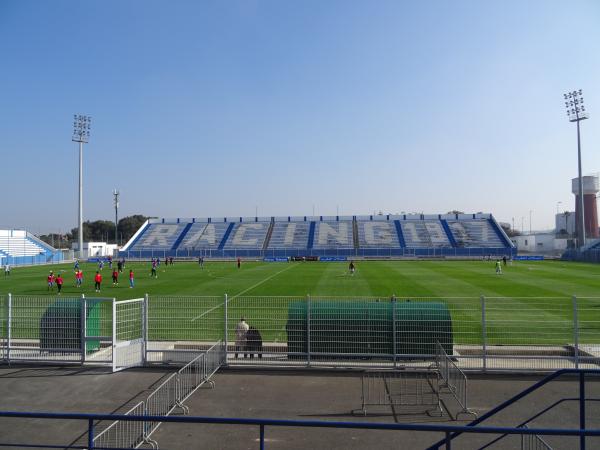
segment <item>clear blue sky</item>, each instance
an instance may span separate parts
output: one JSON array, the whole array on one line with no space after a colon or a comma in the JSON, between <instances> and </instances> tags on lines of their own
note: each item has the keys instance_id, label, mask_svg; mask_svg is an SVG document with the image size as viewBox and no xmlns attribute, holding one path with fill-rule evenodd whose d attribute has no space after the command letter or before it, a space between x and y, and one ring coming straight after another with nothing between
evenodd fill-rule
<instances>
[{"instance_id":1,"label":"clear blue sky","mask_svg":"<svg viewBox=\"0 0 600 450\"><path fill-rule=\"evenodd\" d=\"M584 173L600 172L600 1L437 1L419 2L383 1L40 1L0 1L0 183L0 228L24 228L34 232L65 231L77 226L77 144L70 142L73 113L93 115L92 141L85 146L84 219L113 219L112 189L121 190L121 216L137 213L161 217L252 216L257 206L259 215L302 215L315 213L325 215L370 213L374 211L442 213L452 210L492 212L498 219L529 228L529 213L532 209L533 229L551 228L559 200L561 210L574 207L569 180L577 174L576 127L567 121L561 94L569 89L582 88L592 118L582 124Z\"/></svg>"}]
</instances>

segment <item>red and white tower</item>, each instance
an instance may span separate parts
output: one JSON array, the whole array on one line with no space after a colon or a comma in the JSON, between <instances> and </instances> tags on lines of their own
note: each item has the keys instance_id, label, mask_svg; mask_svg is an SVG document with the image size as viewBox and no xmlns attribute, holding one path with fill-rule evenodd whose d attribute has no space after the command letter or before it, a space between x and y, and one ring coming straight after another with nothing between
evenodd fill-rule
<instances>
[{"instance_id":1,"label":"red and white tower","mask_svg":"<svg viewBox=\"0 0 600 450\"><path fill-rule=\"evenodd\" d=\"M591 238L599 238L597 204L596 195L600 190L599 180L597 176L583 176L582 178L583 188L584 222L585 236ZM572 181L572 191L576 198L575 206L576 204L576 229L579 229L579 211L581 203L579 197L579 178L574 178Z\"/></svg>"}]
</instances>

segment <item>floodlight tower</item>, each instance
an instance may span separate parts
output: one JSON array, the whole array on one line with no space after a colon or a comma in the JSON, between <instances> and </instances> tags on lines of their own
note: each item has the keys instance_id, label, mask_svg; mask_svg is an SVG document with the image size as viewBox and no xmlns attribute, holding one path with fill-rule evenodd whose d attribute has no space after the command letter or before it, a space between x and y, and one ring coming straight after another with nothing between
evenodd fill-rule
<instances>
[{"instance_id":1,"label":"floodlight tower","mask_svg":"<svg viewBox=\"0 0 600 450\"><path fill-rule=\"evenodd\" d=\"M79 214L78 221L78 245L79 257L83 258L83 214L82 209L83 197L82 182L83 160L83 144L89 142L91 123L91 116L79 115L74 115L73 131L72 142L79 142L79 197L78 210Z\"/></svg>"},{"instance_id":2,"label":"floodlight tower","mask_svg":"<svg viewBox=\"0 0 600 450\"><path fill-rule=\"evenodd\" d=\"M119 192L116 188L113 191L114 200L115 212L115 244L119 245L118 244L118 218L119 198Z\"/></svg>"},{"instance_id":3,"label":"floodlight tower","mask_svg":"<svg viewBox=\"0 0 600 450\"><path fill-rule=\"evenodd\" d=\"M570 122L576 122L577 126L578 169L578 187L579 195L577 200L576 209L578 209L577 222L578 246L580 248L584 246L586 241L585 234L583 186L581 155L580 130L580 121L589 118L589 114L585 111L584 101L581 88L564 94L564 99L568 117Z\"/></svg>"}]
</instances>

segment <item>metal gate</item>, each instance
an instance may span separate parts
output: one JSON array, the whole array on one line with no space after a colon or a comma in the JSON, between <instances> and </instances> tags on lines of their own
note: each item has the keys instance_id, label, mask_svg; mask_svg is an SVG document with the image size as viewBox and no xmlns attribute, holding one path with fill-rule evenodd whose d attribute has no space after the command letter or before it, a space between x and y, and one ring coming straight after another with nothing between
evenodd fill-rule
<instances>
[{"instance_id":1,"label":"metal gate","mask_svg":"<svg viewBox=\"0 0 600 450\"><path fill-rule=\"evenodd\" d=\"M112 306L113 310L112 316L113 320L112 326L113 348L112 368L113 372L122 370L133 367L138 367L144 365L145 353L145 317L146 305L144 297L130 300L114 301Z\"/></svg>"},{"instance_id":2,"label":"metal gate","mask_svg":"<svg viewBox=\"0 0 600 450\"><path fill-rule=\"evenodd\" d=\"M80 316L81 322L82 362L105 365L112 364L113 358L113 346L114 338L112 330L114 321L113 306L115 298L88 298L81 296L81 312Z\"/></svg>"}]
</instances>

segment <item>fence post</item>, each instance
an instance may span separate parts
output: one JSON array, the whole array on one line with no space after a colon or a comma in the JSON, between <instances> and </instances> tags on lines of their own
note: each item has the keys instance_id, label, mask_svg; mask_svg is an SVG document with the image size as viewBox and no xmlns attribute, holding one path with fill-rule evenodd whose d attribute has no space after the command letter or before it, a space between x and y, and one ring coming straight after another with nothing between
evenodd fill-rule
<instances>
[{"instance_id":1,"label":"fence post","mask_svg":"<svg viewBox=\"0 0 600 450\"><path fill-rule=\"evenodd\" d=\"M310 367L311 363L311 336L310 332L311 312L311 302L310 295L307 295L307 366Z\"/></svg>"},{"instance_id":2,"label":"fence post","mask_svg":"<svg viewBox=\"0 0 600 450\"><path fill-rule=\"evenodd\" d=\"M397 353L396 330L396 325L397 327L396 318L396 297L394 293L392 296L392 330L393 334L392 338L393 348L393 364L394 370L397 366Z\"/></svg>"},{"instance_id":3,"label":"fence post","mask_svg":"<svg viewBox=\"0 0 600 450\"><path fill-rule=\"evenodd\" d=\"M12 324L12 294L10 293L8 294L7 309L7 351L6 356L7 362L10 366L10 354L11 346Z\"/></svg>"},{"instance_id":4,"label":"fence post","mask_svg":"<svg viewBox=\"0 0 600 450\"><path fill-rule=\"evenodd\" d=\"M225 360L224 365L227 366L228 346L228 296L226 293L224 296L224 336L225 356Z\"/></svg>"},{"instance_id":5,"label":"fence post","mask_svg":"<svg viewBox=\"0 0 600 450\"><path fill-rule=\"evenodd\" d=\"M86 303L85 294L81 294L80 305L80 331L81 353L81 364L83 365L85 362L87 346L86 344L87 328L86 329L87 323L87 308Z\"/></svg>"},{"instance_id":6,"label":"fence post","mask_svg":"<svg viewBox=\"0 0 600 450\"><path fill-rule=\"evenodd\" d=\"M579 369L579 340L578 317L578 313L577 298L575 295L572 297L573 309L573 331L574 345L574 349L575 369Z\"/></svg>"},{"instance_id":7,"label":"fence post","mask_svg":"<svg viewBox=\"0 0 600 450\"><path fill-rule=\"evenodd\" d=\"M486 310L485 295L480 296L481 301L481 305L482 321L481 325L482 329L482 351L483 361L482 359L483 367L483 372L486 372L487 366L487 331L486 314Z\"/></svg>"},{"instance_id":8,"label":"fence post","mask_svg":"<svg viewBox=\"0 0 600 450\"><path fill-rule=\"evenodd\" d=\"M143 346L142 350L143 366L147 366L147 360L148 354L147 356L148 344L148 316L149 296L147 292L144 296L144 299L142 313L142 323L143 331L142 329L143 339Z\"/></svg>"},{"instance_id":9,"label":"fence post","mask_svg":"<svg viewBox=\"0 0 600 450\"><path fill-rule=\"evenodd\" d=\"M92 450L94 447L94 423L93 419L88 419L88 446L88 450Z\"/></svg>"},{"instance_id":10,"label":"fence post","mask_svg":"<svg viewBox=\"0 0 600 450\"><path fill-rule=\"evenodd\" d=\"M116 307L116 300L114 297L112 300L112 350L111 354L112 364L112 371L115 372L116 368L117 361L115 357L116 352L117 334L117 328L116 324L117 320Z\"/></svg>"},{"instance_id":11,"label":"fence post","mask_svg":"<svg viewBox=\"0 0 600 450\"><path fill-rule=\"evenodd\" d=\"M585 383L585 372L580 372L579 375L579 426L580 430L586 430L586 406ZM586 435L580 435L580 450L586 450Z\"/></svg>"}]
</instances>

